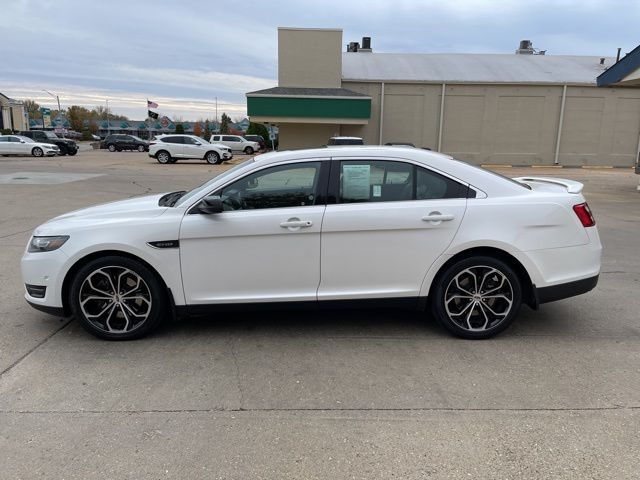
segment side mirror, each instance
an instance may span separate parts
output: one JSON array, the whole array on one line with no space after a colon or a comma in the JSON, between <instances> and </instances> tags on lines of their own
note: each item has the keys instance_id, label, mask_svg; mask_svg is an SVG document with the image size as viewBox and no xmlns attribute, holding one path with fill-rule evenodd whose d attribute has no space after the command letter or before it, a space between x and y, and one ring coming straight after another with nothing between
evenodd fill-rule
<instances>
[{"instance_id":1,"label":"side mirror","mask_svg":"<svg viewBox=\"0 0 640 480\"><path fill-rule=\"evenodd\" d=\"M200 142L195 142L195 145L199 146L202 145Z\"/></svg>"},{"instance_id":2,"label":"side mirror","mask_svg":"<svg viewBox=\"0 0 640 480\"><path fill-rule=\"evenodd\" d=\"M24 140L20 140L20 143L24 143L22 144L26 143Z\"/></svg>"},{"instance_id":3,"label":"side mirror","mask_svg":"<svg viewBox=\"0 0 640 480\"><path fill-rule=\"evenodd\" d=\"M209 195L203 199L200 203L198 208L201 213L208 214L215 214L223 212L223 203L221 197L216 195Z\"/></svg>"}]
</instances>

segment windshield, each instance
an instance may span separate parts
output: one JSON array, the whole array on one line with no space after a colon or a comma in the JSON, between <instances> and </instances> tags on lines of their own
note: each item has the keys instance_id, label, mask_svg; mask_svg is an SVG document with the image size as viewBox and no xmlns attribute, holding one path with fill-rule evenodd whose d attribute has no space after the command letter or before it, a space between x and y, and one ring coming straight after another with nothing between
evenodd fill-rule
<instances>
[{"instance_id":1,"label":"windshield","mask_svg":"<svg viewBox=\"0 0 640 480\"><path fill-rule=\"evenodd\" d=\"M55 133L48 131L46 131L44 132L46 137L52 139L57 139L59 138Z\"/></svg>"},{"instance_id":2,"label":"windshield","mask_svg":"<svg viewBox=\"0 0 640 480\"><path fill-rule=\"evenodd\" d=\"M209 188L211 184L227 176L249 164L254 162L256 158L251 158L241 163L236 165L230 169L217 176L198 187L190 191L182 196L182 197L173 205L177 207L189 202L192 199L198 196L203 193Z\"/></svg>"},{"instance_id":3,"label":"windshield","mask_svg":"<svg viewBox=\"0 0 640 480\"><path fill-rule=\"evenodd\" d=\"M133 135L131 135L131 137L139 141L143 142L146 141L137 136Z\"/></svg>"},{"instance_id":4,"label":"windshield","mask_svg":"<svg viewBox=\"0 0 640 480\"><path fill-rule=\"evenodd\" d=\"M27 143L37 143L34 140L28 137L22 136L15 136L21 140L25 141Z\"/></svg>"}]
</instances>

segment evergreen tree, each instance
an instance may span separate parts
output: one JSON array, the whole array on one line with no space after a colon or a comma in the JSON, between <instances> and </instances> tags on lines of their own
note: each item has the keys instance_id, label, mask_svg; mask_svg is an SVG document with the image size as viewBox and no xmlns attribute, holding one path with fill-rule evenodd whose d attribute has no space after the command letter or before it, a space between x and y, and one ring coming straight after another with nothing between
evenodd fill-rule
<instances>
[{"instance_id":1,"label":"evergreen tree","mask_svg":"<svg viewBox=\"0 0 640 480\"><path fill-rule=\"evenodd\" d=\"M231 121L230 117L225 114L227 113L222 113L222 115L220 125L220 134L228 134L229 132L229 125Z\"/></svg>"}]
</instances>

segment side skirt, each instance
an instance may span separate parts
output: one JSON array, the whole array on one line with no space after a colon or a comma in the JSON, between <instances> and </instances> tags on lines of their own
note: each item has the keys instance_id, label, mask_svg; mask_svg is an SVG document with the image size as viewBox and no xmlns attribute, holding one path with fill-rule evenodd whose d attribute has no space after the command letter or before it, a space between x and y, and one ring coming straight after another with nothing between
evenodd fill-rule
<instances>
[{"instance_id":1,"label":"side skirt","mask_svg":"<svg viewBox=\"0 0 640 480\"><path fill-rule=\"evenodd\" d=\"M224 304L209 304L197 305L175 306L177 317L190 316L205 316L213 313L243 311L271 311L294 310L324 310L347 309L366 309L377 308L421 310L421 306L427 302L421 297L403 297L399 298L344 300L336 300L285 302L240 303Z\"/></svg>"}]
</instances>

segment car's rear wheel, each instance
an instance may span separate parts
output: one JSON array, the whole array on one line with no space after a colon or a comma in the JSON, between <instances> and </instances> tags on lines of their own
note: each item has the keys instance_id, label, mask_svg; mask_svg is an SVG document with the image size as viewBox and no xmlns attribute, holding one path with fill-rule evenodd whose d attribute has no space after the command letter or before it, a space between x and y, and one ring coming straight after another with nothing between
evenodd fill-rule
<instances>
[{"instance_id":1,"label":"car's rear wheel","mask_svg":"<svg viewBox=\"0 0 640 480\"><path fill-rule=\"evenodd\" d=\"M116 149L115 145L111 144L112 145L108 145L108 147L107 147L110 152L115 152L116 150Z\"/></svg>"},{"instance_id":2,"label":"car's rear wheel","mask_svg":"<svg viewBox=\"0 0 640 480\"><path fill-rule=\"evenodd\" d=\"M254 153L254 149L251 147L246 147L244 151L247 155L252 155Z\"/></svg>"},{"instance_id":3,"label":"car's rear wheel","mask_svg":"<svg viewBox=\"0 0 640 480\"><path fill-rule=\"evenodd\" d=\"M69 301L73 314L87 331L100 338L111 340L129 340L144 337L162 322L167 306L167 299L161 281L142 263L126 257L106 256L89 262L79 270L72 282Z\"/></svg>"},{"instance_id":4,"label":"car's rear wheel","mask_svg":"<svg viewBox=\"0 0 640 480\"><path fill-rule=\"evenodd\" d=\"M469 339L480 339L489 338L506 329L517 316L521 303L522 293L520 280L511 267L503 261L490 257L479 256L460 260L451 265L435 279L431 302L431 310L437 321L454 335Z\"/></svg>"},{"instance_id":5,"label":"car's rear wheel","mask_svg":"<svg viewBox=\"0 0 640 480\"><path fill-rule=\"evenodd\" d=\"M210 151L212 152L208 152L205 156L205 160L210 164L215 164L213 165L220 163L220 157L217 152Z\"/></svg>"},{"instance_id":6,"label":"car's rear wheel","mask_svg":"<svg viewBox=\"0 0 640 480\"><path fill-rule=\"evenodd\" d=\"M157 153L156 156L157 161L162 164L173 163L171 155L166 151L162 150Z\"/></svg>"},{"instance_id":7,"label":"car's rear wheel","mask_svg":"<svg viewBox=\"0 0 640 480\"><path fill-rule=\"evenodd\" d=\"M137 148L138 152L143 152L145 151L145 147L143 145L139 145Z\"/></svg>"},{"instance_id":8,"label":"car's rear wheel","mask_svg":"<svg viewBox=\"0 0 640 480\"><path fill-rule=\"evenodd\" d=\"M36 147L32 149L32 155L35 157L42 157L44 154L43 150L39 147Z\"/></svg>"}]
</instances>

